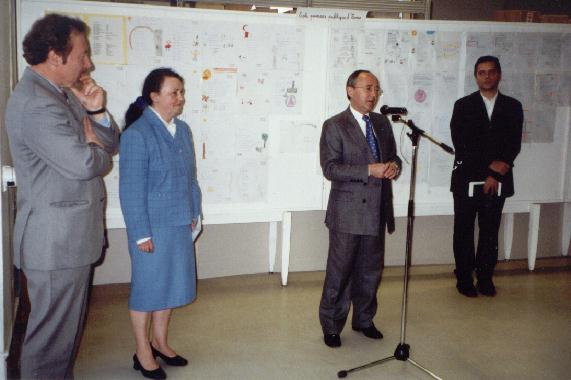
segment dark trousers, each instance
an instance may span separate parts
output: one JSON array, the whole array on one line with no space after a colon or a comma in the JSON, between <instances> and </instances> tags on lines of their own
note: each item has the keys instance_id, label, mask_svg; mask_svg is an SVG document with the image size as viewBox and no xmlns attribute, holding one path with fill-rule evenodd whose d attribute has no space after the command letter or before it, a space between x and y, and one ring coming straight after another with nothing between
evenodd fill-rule
<instances>
[{"instance_id":1,"label":"dark trousers","mask_svg":"<svg viewBox=\"0 0 571 380\"><path fill-rule=\"evenodd\" d=\"M353 309L352 326L360 328L365 328L371 326L377 310L377 300L376 295L381 279L381 275L384 264L384 231L379 236L359 235L350 234L329 230L329 248L326 273L322 296L319 307L319 316L324 334L340 334L345 324L352 301Z\"/></svg>"},{"instance_id":2,"label":"dark trousers","mask_svg":"<svg viewBox=\"0 0 571 380\"><path fill-rule=\"evenodd\" d=\"M453 248L456 266L456 275L459 282L472 282L472 273L475 269L479 281L491 280L498 257L498 235L501 219L502 210L505 202L505 197L482 195L469 196L454 194L454 225ZM474 228L476 215L478 218L479 233L477 249L475 252L474 241Z\"/></svg>"},{"instance_id":3,"label":"dark trousers","mask_svg":"<svg viewBox=\"0 0 571 380\"><path fill-rule=\"evenodd\" d=\"M28 292L31 308L21 355L21 379L72 379L74 362L78 350L86 312L91 266L68 269L45 271L23 269L27 280Z\"/></svg>"}]
</instances>

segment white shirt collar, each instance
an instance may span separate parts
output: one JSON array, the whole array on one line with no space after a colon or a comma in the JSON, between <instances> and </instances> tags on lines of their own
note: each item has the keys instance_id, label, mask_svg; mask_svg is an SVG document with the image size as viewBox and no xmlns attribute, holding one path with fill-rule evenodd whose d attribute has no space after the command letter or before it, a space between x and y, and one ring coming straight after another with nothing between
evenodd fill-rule
<instances>
[{"instance_id":1,"label":"white shirt collar","mask_svg":"<svg viewBox=\"0 0 571 380\"><path fill-rule=\"evenodd\" d=\"M176 128L175 119L173 118L170 123L167 123L155 109L151 106L148 107L156 114L156 115L163 124L170 134L174 137L176 132Z\"/></svg>"},{"instance_id":2,"label":"white shirt collar","mask_svg":"<svg viewBox=\"0 0 571 380\"><path fill-rule=\"evenodd\" d=\"M353 115L357 121L361 130L364 136L365 135L366 137L366 124L363 118L364 115L360 113L360 112L356 110L350 105L350 110Z\"/></svg>"},{"instance_id":3,"label":"white shirt collar","mask_svg":"<svg viewBox=\"0 0 571 380\"><path fill-rule=\"evenodd\" d=\"M496 100L498 96L499 90L494 96L492 99L489 99L480 92L480 94L483 100L486 107L487 113L489 118L491 119L491 115L492 115Z\"/></svg>"}]
</instances>

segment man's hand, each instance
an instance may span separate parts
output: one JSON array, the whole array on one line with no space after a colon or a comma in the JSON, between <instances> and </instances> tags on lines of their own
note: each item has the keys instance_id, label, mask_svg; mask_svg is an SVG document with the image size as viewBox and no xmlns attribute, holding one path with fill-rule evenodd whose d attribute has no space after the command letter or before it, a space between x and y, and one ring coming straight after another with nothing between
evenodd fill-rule
<instances>
[{"instance_id":1,"label":"man's hand","mask_svg":"<svg viewBox=\"0 0 571 380\"><path fill-rule=\"evenodd\" d=\"M138 249L143 252L148 253L152 253L154 249L152 239L150 239L142 243L138 244Z\"/></svg>"},{"instance_id":2,"label":"man's hand","mask_svg":"<svg viewBox=\"0 0 571 380\"><path fill-rule=\"evenodd\" d=\"M381 179L385 178L390 179L394 179L399 173L399 168L397 164L393 162L383 163L369 164L369 175L373 177Z\"/></svg>"},{"instance_id":3,"label":"man's hand","mask_svg":"<svg viewBox=\"0 0 571 380\"><path fill-rule=\"evenodd\" d=\"M104 149L104 147L102 143L97 136L93 131L93 129L91 125L91 122L87 116L86 115L83 119L84 132L85 136L85 142L88 144L93 143Z\"/></svg>"},{"instance_id":4,"label":"man's hand","mask_svg":"<svg viewBox=\"0 0 571 380\"><path fill-rule=\"evenodd\" d=\"M483 186L483 190L484 194L487 194L494 195L498 193L499 182L497 180L490 176L488 176Z\"/></svg>"},{"instance_id":5,"label":"man's hand","mask_svg":"<svg viewBox=\"0 0 571 380\"><path fill-rule=\"evenodd\" d=\"M396 178L399 175L400 171L399 164L398 166L395 162L391 162L387 164L390 165L385 173L385 178L392 179Z\"/></svg>"},{"instance_id":6,"label":"man's hand","mask_svg":"<svg viewBox=\"0 0 571 380\"><path fill-rule=\"evenodd\" d=\"M495 160L489 165L489 169L502 175L506 175L510 168L510 165L502 161L496 160Z\"/></svg>"},{"instance_id":7,"label":"man's hand","mask_svg":"<svg viewBox=\"0 0 571 380\"><path fill-rule=\"evenodd\" d=\"M83 74L80 78L76 86L69 88L80 101L86 110L91 111L96 111L105 107L105 91L87 74ZM93 115L96 120L102 119L105 115L104 113Z\"/></svg>"}]
</instances>

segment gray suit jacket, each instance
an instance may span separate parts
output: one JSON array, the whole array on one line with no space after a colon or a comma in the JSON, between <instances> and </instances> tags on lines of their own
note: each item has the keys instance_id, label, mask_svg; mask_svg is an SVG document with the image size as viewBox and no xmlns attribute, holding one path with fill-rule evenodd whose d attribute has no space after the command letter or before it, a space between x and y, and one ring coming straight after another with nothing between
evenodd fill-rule
<instances>
[{"instance_id":1,"label":"gray suit jacket","mask_svg":"<svg viewBox=\"0 0 571 380\"><path fill-rule=\"evenodd\" d=\"M384 232L385 222L389 232L394 232L394 216L392 198L392 187L391 180L368 177L368 165L375 162L364 135L349 108L324 122L320 143L320 160L324 176L332 182L325 221L328 228L341 232L362 235L378 235ZM380 162L385 162L395 161L400 167L401 161L396 152L396 145L390 123L385 116L375 113L370 114L380 150Z\"/></svg>"},{"instance_id":2,"label":"gray suit jacket","mask_svg":"<svg viewBox=\"0 0 571 380\"><path fill-rule=\"evenodd\" d=\"M93 147L86 144L82 120L87 114L79 101L71 92L67 92L68 99L44 78L28 67L7 103L6 120L8 136L17 179L17 213L14 234L14 262L17 267L35 270L48 270L72 268L88 265L100 258L104 241L103 213L105 204L105 192L102 176L110 170L112 164L111 155L117 148L119 131L114 123L108 128L92 121L94 131L106 148Z\"/></svg>"}]
</instances>

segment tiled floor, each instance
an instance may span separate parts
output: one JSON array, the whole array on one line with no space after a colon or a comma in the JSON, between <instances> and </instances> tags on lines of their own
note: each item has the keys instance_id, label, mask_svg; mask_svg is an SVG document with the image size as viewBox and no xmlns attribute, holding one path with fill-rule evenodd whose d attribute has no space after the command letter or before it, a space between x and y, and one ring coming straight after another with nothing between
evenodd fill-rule
<instances>
[{"instance_id":1,"label":"tiled floor","mask_svg":"<svg viewBox=\"0 0 571 380\"><path fill-rule=\"evenodd\" d=\"M174 311L170 333L171 345L190 360L189 366L182 368L164 367L170 379L336 379L338 371L351 368L392 355L401 337L402 267L386 268L379 293L379 311L375 322L385 335L384 340L372 341L346 327L342 334L342 347L333 350L323 344L317 313L324 272L291 273L288 287L279 286L279 273L218 278L199 281L197 302ZM552 260L538 260L535 272L527 272L526 262L518 261L499 264L495 278L498 294L495 298L481 297L470 299L457 294L451 266L412 267L409 286L408 311L405 340L411 347L411 358L445 379L571 379L571 257ZM85 332L75 370L76 379L142 379L142 375L131 368L134 346L127 309L128 284L94 286ZM426 379L431 378L407 362L393 360L378 366L349 374L348 379Z\"/></svg>"}]
</instances>

